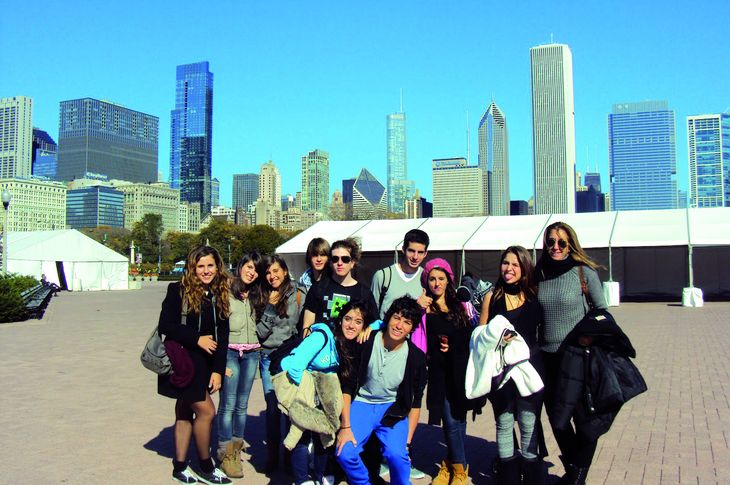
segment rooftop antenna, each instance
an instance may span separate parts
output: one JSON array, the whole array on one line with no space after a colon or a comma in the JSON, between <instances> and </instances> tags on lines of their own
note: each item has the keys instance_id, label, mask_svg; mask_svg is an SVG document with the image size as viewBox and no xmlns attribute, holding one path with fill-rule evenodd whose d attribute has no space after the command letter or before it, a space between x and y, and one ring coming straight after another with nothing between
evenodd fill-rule
<instances>
[{"instance_id":1,"label":"rooftop antenna","mask_svg":"<svg viewBox=\"0 0 730 485\"><path fill-rule=\"evenodd\" d=\"M400 113L403 113L403 90L404 89L400 88Z\"/></svg>"},{"instance_id":2,"label":"rooftop antenna","mask_svg":"<svg viewBox=\"0 0 730 485\"><path fill-rule=\"evenodd\" d=\"M470 160L470 153L469 134L470 136L469 129L469 122L468 120L469 114L467 109L466 114L466 135L467 159L467 165L469 164Z\"/></svg>"},{"instance_id":3,"label":"rooftop antenna","mask_svg":"<svg viewBox=\"0 0 730 485\"><path fill-rule=\"evenodd\" d=\"M550 44L553 44L554 43L554 39L552 31L550 34Z\"/></svg>"}]
</instances>

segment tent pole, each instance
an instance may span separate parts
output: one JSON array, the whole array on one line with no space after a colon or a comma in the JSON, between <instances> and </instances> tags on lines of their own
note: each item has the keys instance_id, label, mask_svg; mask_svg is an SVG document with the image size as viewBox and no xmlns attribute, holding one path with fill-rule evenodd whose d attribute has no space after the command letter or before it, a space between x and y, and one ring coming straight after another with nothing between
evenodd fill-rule
<instances>
[{"instance_id":1,"label":"tent pole","mask_svg":"<svg viewBox=\"0 0 730 485\"><path fill-rule=\"evenodd\" d=\"M689 284L689 288L694 288L693 273L693 247L691 242L691 238L689 208L686 208L687 235L688 245L688 268Z\"/></svg>"},{"instance_id":2,"label":"tent pole","mask_svg":"<svg viewBox=\"0 0 730 485\"><path fill-rule=\"evenodd\" d=\"M618 211L616 211L613 223L609 237L608 248L609 258L608 262L609 268L609 282L613 282L612 265L612 240L618 216Z\"/></svg>"}]
</instances>

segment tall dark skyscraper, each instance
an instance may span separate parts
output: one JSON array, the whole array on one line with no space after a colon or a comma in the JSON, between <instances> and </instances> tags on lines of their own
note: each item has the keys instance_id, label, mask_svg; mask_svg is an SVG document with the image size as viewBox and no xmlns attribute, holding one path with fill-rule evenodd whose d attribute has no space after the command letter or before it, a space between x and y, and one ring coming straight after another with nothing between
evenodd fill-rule
<instances>
[{"instance_id":1,"label":"tall dark skyscraper","mask_svg":"<svg viewBox=\"0 0 730 485\"><path fill-rule=\"evenodd\" d=\"M232 208L237 209L241 208L248 212L248 207L255 203L256 200L259 196L259 173L247 173L243 174L233 174L232 195Z\"/></svg>"},{"instance_id":2,"label":"tall dark skyscraper","mask_svg":"<svg viewBox=\"0 0 730 485\"><path fill-rule=\"evenodd\" d=\"M32 175L38 177L46 177L50 179L55 179L57 170L57 156L58 148L56 143L48 133L37 128L33 128L32 153Z\"/></svg>"},{"instance_id":3,"label":"tall dark skyscraper","mask_svg":"<svg viewBox=\"0 0 730 485\"><path fill-rule=\"evenodd\" d=\"M88 98L60 102L57 180L68 181L78 178L85 178L87 174L104 175L111 179L117 179L135 182L152 182L157 180L158 132L159 118L133 110L114 103Z\"/></svg>"},{"instance_id":4,"label":"tall dark skyscraper","mask_svg":"<svg viewBox=\"0 0 730 485\"><path fill-rule=\"evenodd\" d=\"M208 214L211 208L212 138L213 78L213 73L209 71L209 63L205 61L196 63L177 66L176 75L176 96L175 109L171 111L170 186L181 190L180 198L182 202L201 203L201 218Z\"/></svg>"}]
</instances>

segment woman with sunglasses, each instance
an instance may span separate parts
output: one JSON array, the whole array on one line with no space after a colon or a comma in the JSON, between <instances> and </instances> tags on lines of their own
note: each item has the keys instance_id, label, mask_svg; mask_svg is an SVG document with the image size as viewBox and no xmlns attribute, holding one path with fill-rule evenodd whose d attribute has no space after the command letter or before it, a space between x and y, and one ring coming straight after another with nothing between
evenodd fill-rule
<instances>
[{"instance_id":1,"label":"woman with sunglasses","mask_svg":"<svg viewBox=\"0 0 730 485\"><path fill-rule=\"evenodd\" d=\"M269 370L270 362L270 354L285 341L297 333L297 324L299 317L299 310L296 300L296 292L293 286L286 263L282 257L275 254L267 259L264 265L265 279L263 286L263 298L266 303L262 314L257 324L257 333L262 349L259 367L266 405L266 435L268 456L266 467L267 472L273 472L278 466L279 449L281 441L281 413L279 409Z\"/></svg>"},{"instance_id":2,"label":"woman with sunglasses","mask_svg":"<svg viewBox=\"0 0 730 485\"><path fill-rule=\"evenodd\" d=\"M597 270L600 266L589 257L582 248L572 227L563 222L555 222L545 229L543 240L544 245L541 257L536 268L538 283L538 299L543 309L544 319L541 335L541 355L544 367L545 403L548 416L554 416L553 398L561 393L563 389L557 389L555 384L559 375L562 355L558 350L566 337L586 314L586 305L583 294L581 280L585 282L593 305L597 308L607 308ZM574 428L552 430L561 452L566 474L559 483L574 485L584 485L597 445L597 440L585 438L578 425Z\"/></svg>"},{"instance_id":3,"label":"woman with sunglasses","mask_svg":"<svg viewBox=\"0 0 730 485\"><path fill-rule=\"evenodd\" d=\"M377 318L377 306L369 287L356 280L352 273L360 258L360 249L356 240L352 238L336 241L331 247L329 259L331 274L330 278L322 280L309 291L304 304L303 325L303 332L305 337L309 332L309 327L315 323L326 323L332 330L343 305L352 300L358 300L364 302L367 309L366 322L370 323Z\"/></svg>"}]
</instances>

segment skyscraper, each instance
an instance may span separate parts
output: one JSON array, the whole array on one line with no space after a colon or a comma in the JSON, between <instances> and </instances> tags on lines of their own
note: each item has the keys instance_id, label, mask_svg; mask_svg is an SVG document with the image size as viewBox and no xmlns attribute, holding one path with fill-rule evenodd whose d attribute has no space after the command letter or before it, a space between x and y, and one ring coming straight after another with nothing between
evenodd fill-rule
<instances>
[{"instance_id":1,"label":"skyscraper","mask_svg":"<svg viewBox=\"0 0 730 485\"><path fill-rule=\"evenodd\" d=\"M690 200L691 207L730 207L730 113L691 116L687 117Z\"/></svg>"},{"instance_id":2,"label":"skyscraper","mask_svg":"<svg viewBox=\"0 0 730 485\"><path fill-rule=\"evenodd\" d=\"M244 211L248 211L249 207L253 205L259 196L259 174L255 173L248 173L244 174L233 174L232 195L232 209L244 209Z\"/></svg>"},{"instance_id":3,"label":"skyscraper","mask_svg":"<svg viewBox=\"0 0 730 485\"><path fill-rule=\"evenodd\" d=\"M24 96L16 96L7 98L0 98L0 178L29 178L31 174L32 160L32 139L33 135L32 124L32 99Z\"/></svg>"},{"instance_id":4,"label":"skyscraper","mask_svg":"<svg viewBox=\"0 0 730 485\"><path fill-rule=\"evenodd\" d=\"M387 209L387 189L367 169L363 168L355 181L353 188L353 198L352 202L354 219L381 219Z\"/></svg>"},{"instance_id":5,"label":"skyscraper","mask_svg":"<svg viewBox=\"0 0 730 485\"><path fill-rule=\"evenodd\" d=\"M114 103L90 98L83 98L60 102L57 180L68 181L79 178L84 178L89 174L105 175L110 179L116 179L134 182L153 182L157 180L158 146L158 133L159 119L154 116L130 109Z\"/></svg>"},{"instance_id":6,"label":"skyscraper","mask_svg":"<svg viewBox=\"0 0 730 485\"><path fill-rule=\"evenodd\" d=\"M32 175L35 177L43 177L51 179L55 179L57 171L57 156L58 148L56 143L47 132L33 127L32 156Z\"/></svg>"},{"instance_id":7,"label":"skyscraper","mask_svg":"<svg viewBox=\"0 0 730 485\"><path fill-rule=\"evenodd\" d=\"M568 46L563 44L549 44L530 48L531 68L534 185L535 191L535 214L560 213L571 213L575 211L575 142L572 55Z\"/></svg>"},{"instance_id":8,"label":"skyscraper","mask_svg":"<svg viewBox=\"0 0 730 485\"><path fill-rule=\"evenodd\" d=\"M677 207L676 168L675 121L674 111L669 109L667 101L642 101L644 102L614 104L612 111L608 116L608 130L610 189L612 210L672 209Z\"/></svg>"},{"instance_id":9,"label":"skyscraper","mask_svg":"<svg viewBox=\"0 0 730 485\"><path fill-rule=\"evenodd\" d=\"M478 165L485 175L485 205L486 213L493 215L510 215L509 178L509 166L508 133L506 120L500 108L492 101L483 116L479 124L478 135Z\"/></svg>"},{"instance_id":10,"label":"skyscraper","mask_svg":"<svg viewBox=\"0 0 730 485\"><path fill-rule=\"evenodd\" d=\"M103 226L115 227L120 228L124 226L124 193L111 187L101 186L92 186L67 191L66 208L66 223L71 229L93 228Z\"/></svg>"},{"instance_id":11,"label":"skyscraper","mask_svg":"<svg viewBox=\"0 0 730 485\"><path fill-rule=\"evenodd\" d=\"M211 203L212 207L216 207L220 206L220 181L216 178L212 178L211 183Z\"/></svg>"},{"instance_id":12,"label":"skyscraper","mask_svg":"<svg viewBox=\"0 0 730 485\"><path fill-rule=\"evenodd\" d=\"M433 217L451 217L482 216L485 212L485 201L483 196L484 192L483 186L485 179L482 169L477 166L468 165L467 159L462 158L452 158L448 159L433 159L432 167Z\"/></svg>"},{"instance_id":13,"label":"skyscraper","mask_svg":"<svg viewBox=\"0 0 730 485\"><path fill-rule=\"evenodd\" d=\"M408 180L407 171L406 117L401 103L400 112L386 115L387 161L387 178L388 210L397 213L404 213L404 202L412 197L415 185L413 181Z\"/></svg>"},{"instance_id":14,"label":"skyscraper","mask_svg":"<svg viewBox=\"0 0 730 485\"><path fill-rule=\"evenodd\" d=\"M280 210L281 206L281 177L278 169L273 162L270 160L262 165L259 174L259 199L267 202L269 206Z\"/></svg>"},{"instance_id":15,"label":"skyscraper","mask_svg":"<svg viewBox=\"0 0 730 485\"><path fill-rule=\"evenodd\" d=\"M301 203L301 209L304 211L326 213L329 201L329 168L330 164L328 151L316 149L301 157L301 174L302 180Z\"/></svg>"},{"instance_id":16,"label":"skyscraper","mask_svg":"<svg viewBox=\"0 0 730 485\"><path fill-rule=\"evenodd\" d=\"M181 201L201 203L201 219L211 211L212 140L213 78L213 73L209 71L209 63L205 61L196 63L176 66L176 96L175 109L171 111L170 187L181 189Z\"/></svg>"}]
</instances>

